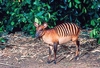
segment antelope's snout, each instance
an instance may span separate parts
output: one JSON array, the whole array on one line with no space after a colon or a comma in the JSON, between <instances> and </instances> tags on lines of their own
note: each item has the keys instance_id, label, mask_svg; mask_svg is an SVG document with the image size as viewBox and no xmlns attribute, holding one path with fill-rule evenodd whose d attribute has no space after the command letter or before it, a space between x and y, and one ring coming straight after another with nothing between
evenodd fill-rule
<instances>
[{"instance_id":1,"label":"antelope's snout","mask_svg":"<svg viewBox=\"0 0 100 68\"><path fill-rule=\"evenodd\" d=\"M35 37L38 38L41 36L41 34L40 36L41 32L36 32Z\"/></svg>"}]
</instances>

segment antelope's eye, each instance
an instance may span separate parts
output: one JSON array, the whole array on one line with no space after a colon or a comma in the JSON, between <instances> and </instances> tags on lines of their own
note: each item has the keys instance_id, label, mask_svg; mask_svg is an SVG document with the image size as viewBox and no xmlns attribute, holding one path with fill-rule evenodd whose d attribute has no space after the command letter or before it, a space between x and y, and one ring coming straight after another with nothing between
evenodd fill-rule
<instances>
[{"instance_id":1,"label":"antelope's eye","mask_svg":"<svg viewBox=\"0 0 100 68\"><path fill-rule=\"evenodd\" d=\"M40 31L43 31L43 29L40 29Z\"/></svg>"}]
</instances>

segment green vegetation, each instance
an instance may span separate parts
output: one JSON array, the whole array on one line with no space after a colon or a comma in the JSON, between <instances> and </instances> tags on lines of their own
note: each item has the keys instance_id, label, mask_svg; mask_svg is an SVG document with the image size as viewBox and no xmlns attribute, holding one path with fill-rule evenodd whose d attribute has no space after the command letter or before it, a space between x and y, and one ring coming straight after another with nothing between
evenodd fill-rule
<instances>
[{"instance_id":1,"label":"green vegetation","mask_svg":"<svg viewBox=\"0 0 100 68\"><path fill-rule=\"evenodd\" d=\"M93 29L90 33L90 37L92 38L96 38L99 44L100 44L100 18L96 19L98 20L91 20L91 24L93 27Z\"/></svg>"},{"instance_id":2,"label":"green vegetation","mask_svg":"<svg viewBox=\"0 0 100 68\"><path fill-rule=\"evenodd\" d=\"M35 27L33 25L34 22L38 22L40 24L44 22L46 22L48 23L50 28L51 28L57 24L58 22L65 21L74 22L80 26L81 27L86 29L91 28L93 29L91 33L90 31L90 37L95 38L99 39L98 40L98 43L100 43L100 13L99 15L100 9L100 1L98 0L0 0L0 16L1 14L0 21L0 33L4 32L4 31L9 33L12 32L19 30L20 30L33 36L34 38L35 31Z\"/></svg>"}]
</instances>

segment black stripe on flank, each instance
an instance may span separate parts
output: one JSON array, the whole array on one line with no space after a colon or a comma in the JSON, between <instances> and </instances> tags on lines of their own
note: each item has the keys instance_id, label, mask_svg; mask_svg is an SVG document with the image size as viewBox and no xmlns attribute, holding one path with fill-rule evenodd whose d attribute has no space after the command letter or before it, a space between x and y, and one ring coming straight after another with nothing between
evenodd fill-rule
<instances>
[{"instance_id":1,"label":"black stripe on flank","mask_svg":"<svg viewBox=\"0 0 100 68\"><path fill-rule=\"evenodd\" d=\"M73 25L76 25L72 23L72 34L75 34L75 26Z\"/></svg>"},{"instance_id":2,"label":"black stripe on flank","mask_svg":"<svg viewBox=\"0 0 100 68\"><path fill-rule=\"evenodd\" d=\"M69 32L68 31L69 27L68 29L68 24L67 23L65 24L66 28L65 26L66 30L66 36L67 36Z\"/></svg>"},{"instance_id":3,"label":"black stripe on flank","mask_svg":"<svg viewBox=\"0 0 100 68\"><path fill-rule=\"evenodd\" d=\"M72 35L73 34L72 29L72 23L68 25L70 25L70 35Z\"/></svg>"},{"instance_id":4,"label":"black stripe on flank","mask_svg":"<svg viewBox=\"0 0 100 68\"><path fill-rule=\"evenodd\" d=\"M73 23L74 27L74 36L77 32L77 26L74 24Z\"/></svg>"},{"instance_id":5,"label":"black stripe on flank","mask_svg":"<svg viewBox=\"0 0 100 68\"><path fill-rule=\"evenodd\" d=\"M68 26L67 32L68 30L68 35L70 35L70 23L67 23L67 28Z\"/></svg>"},{"instance_id":6,"label":"black stripe on flank","mask_svg":"<svg viewBox=\"0 0 100 68\"><path fill-rule=\"evenodd\" d=\"M55 27L57 30L59 36L61 36L61 31L59 27L61 26L59 25Z\"/></svg>"},{"instance_id":7,"label":"black stripe on flank","mask_svg":"<svg viewBox=\"0 0 100 68\"><path fill-rule=\"evenodd\" d=\"M60 31L60 36L63 36L63 29L62 24L60 25L59 26L61 33Z\"/></svg>"},{"instance_id":8,"label":"black stripe on flank","mask_svg":"<svg viewBox=\"0 0 100 68\"><path fill-rule=\"evenodd\" d=\"M63 33L64 31L64 36L67 36L67 29L66 24L62 24L63 26L63 31L64 29Z\"/></svg>"},{"instance_id":9,"label":"black stripe on flank","mask_svg":"<svg viewBox=\"0 0 100 68\"><path fill-rule=\"evenodd\" d=\"M55 27L57 34L59 35L58 29L59 28Z\"/></svg>"},{"instance_id":10,"label":"black stripe on flank","mask_svg":"<svg viewBox=\"0 0 100 68\"><path fill-rule=\"evenodd\" d=\"M65 36L65 29L63 23L61 26L62 34L62 36Z\"/></svg>"},{"instance_id":11,"label":"black stripe on flank","mask_svg":"<svg viewBox=\"0 0 100 68\"><path fill-rule=\"evenodd\" d=\"M59 35L58 30L55 26L54 28L55 32Z\"/></svg>"}]
</instances>

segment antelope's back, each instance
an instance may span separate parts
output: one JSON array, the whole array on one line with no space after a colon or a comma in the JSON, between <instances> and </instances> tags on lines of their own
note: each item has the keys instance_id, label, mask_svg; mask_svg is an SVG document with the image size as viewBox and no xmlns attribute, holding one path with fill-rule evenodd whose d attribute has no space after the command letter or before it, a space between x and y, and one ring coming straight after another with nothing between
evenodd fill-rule
<instances>
[{"instance_id":1,"label":"antelope's back","mask_svg":"<svg viewBox=\"0 0 100 68\"><path fill-rule=\"evenodd\" d=\"M55 27L54 28L54 29L57 33L58 35L63 37L68 36L74 35L78 35L80 30L78 26L76 24L72 23L64 23L59 25Z\"/></svg>"},{"instance_id":2,"label":"antelope's back","mask_svg":"<svg viewBox=\"0 0 100 68\"><path fill-rule=\"evenodd\" d=\"M59 25L55 27L54 28L54 29L58 35L59 36L58 41L59 39L59 44L65 43L71 40L74 41L76 41L78 38L80 31L79 27L75 24L73 23L64 23Z\"/></svg>"}]
</instances>

